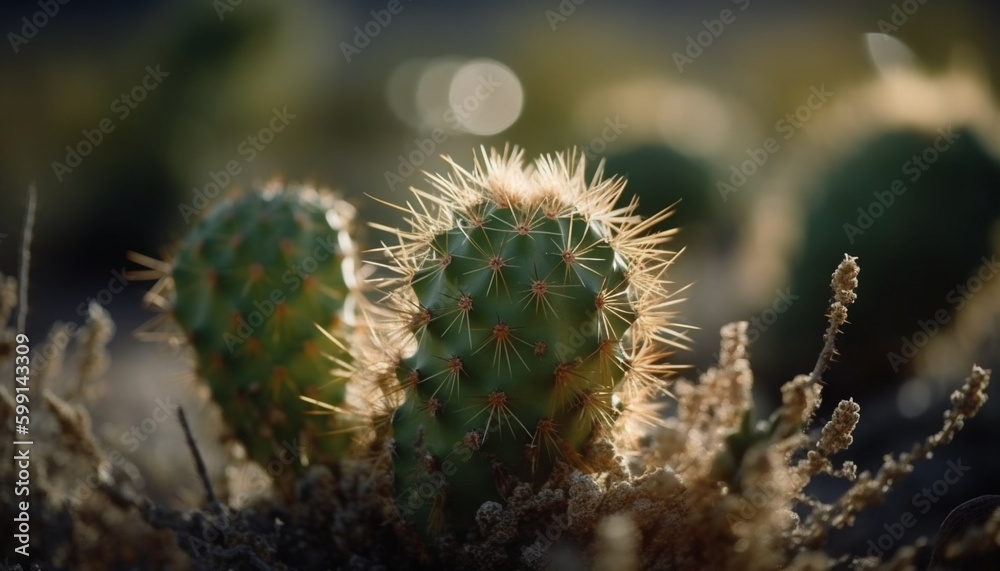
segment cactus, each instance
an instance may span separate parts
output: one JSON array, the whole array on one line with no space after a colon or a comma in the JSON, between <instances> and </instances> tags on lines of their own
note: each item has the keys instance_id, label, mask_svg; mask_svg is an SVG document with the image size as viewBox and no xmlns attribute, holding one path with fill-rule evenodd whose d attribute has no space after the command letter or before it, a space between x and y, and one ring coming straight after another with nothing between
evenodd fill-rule
<instances>
[{"instance_id":1,"label":"cactus","mask_svg":"<svg viewBox=\"0 0 1000 571\"><path fill-rule=\"evenodd\" d=\"M679 201L685 206L671 218L670 223L684 228L689 240L691 228L705 226L720 216L719 205L710 177L710 166L702 159L689 156L668 145L662 144L644 144L607 156L605 170L627 176L629 193L639 198L638 215L651 216ZM663 192L668 187L670 192Z\"/></svg>"},{"instance_id":2,"label":"cactus","mask_svg":"<svg viewBox=\"0 0 1000 571\"><path fill-rule=\"evenodd\" d=\"M515 481L543 484L559 460L586 471L584 447L593 436L623 441L622 429L633 419L656 421L650 398L664 389L669 345L676 345L681 334L671 324L673 299L662 277L676 254L658 250L674 230L644 234L672 213L667 210L642 222L633 212L637 202L615 209L625 184L619 179L602 180L601 166L588 186L584 176L584 160L571 155L539 158L532 167L523 168L521 151L484 154L471 173L452 163L453 174L430 178L442 196L414 190L420 210L410 208L412 231L396 231L400 245L384 248L397 275L387 280L391 303L400 324L399 335L385 335L402 348L391 378L404 402L393 413L395 501L402 516L430 533L447 527L457 531L467 528L484 501L499 500Z\"/></svg>"},{"instance_id":3,"label":"cactus","mask_svg":"<svg viewBox=\"0 0 1000 571\"><path fill-rule=\"evenodd\" d=\"M214 400L221 407L223 418L246 449L249 458L266 465L278 457L297 456L296 466L334 459L346 448L348 439L340 433L346 426L334 409L345 400L345 385L330 372L350 363L345 341L352 330L356 284L354 250L348 231L354 209L328 194L302 187L281 190L252 191L220 201L206 212L181 243L169 269L175 292L169 310L196 352L198 375L208 382ZM302 398L324 403L327 414L309 414L319 409Z\"/></svg>"},{"instance_id":4,"label":"cactus","mask_svg":"<svg viewBox=\"0 0 1000 571\"><path fill-rule=\"evenodd\" d=\"M935 311L955 307L947 292L973 275L992 251L991 237L1000 209L1000 196L994 191L1000 184L1000 159L973 129L958 125L952 130L929 131L902 127L880 128L867 139L851 138L806 182L813 193L804 223L803 239L790 276L790 291L796 294L820 291L824 277L817 264L826 264L850 250L871 269L866 292L853 311L859 320L881 324L878 330L861 331L844 339L840 350L845 356L842 367L830 373L832 398L847 398L838 388L863 373L871 382L882 382L915 372L914 362L901 356L901 339L918 330L917 321L934 315ZM755 363L764 378L787 379L809 361L803 355L814 353L816 342L800 334L823 308L824 297L804 294L789 313L780 317L755 348ZM922 271L921 288L911 288L908 277ZM906 303L882 303L906 291ZM933 163L926 162L925 156L936 158Z\"/></svg>"}]
</instances>

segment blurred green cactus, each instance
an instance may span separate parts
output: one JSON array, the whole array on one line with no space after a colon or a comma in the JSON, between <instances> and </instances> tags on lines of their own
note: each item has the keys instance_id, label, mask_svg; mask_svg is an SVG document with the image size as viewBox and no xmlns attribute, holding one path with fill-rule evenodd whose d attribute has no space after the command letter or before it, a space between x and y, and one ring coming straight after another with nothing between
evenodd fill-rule
<instances>
[{"instance_id":1,"label":"blurred green cactus","mask_svg":"<svg viewBox=\"0 0 1000 571\"><path fill-rule=\"evenodd\" d=\"M586 471L584 447L596 434L615 441L626 416L652 418L647 400L663 388L665 345L674 342L675 332L670 329L672 301L661 277L675 255L657 249L673 232L644 233L671 213L664 212L642 223L633 213L636 203L615 209L625 184L616 179L602 181L600 169L590 185L583 179L584 163L571 156L541 157L532 167L522 168L520 152L485 157L472 173L455 166L452 176L431 178L444 197L417 192L420 203L436 202L437 211L412 211L412 231L398 231L400 246L386 248L398 276L390 281L393 304L402 327L398 340L409 344L394 370L403 401L392 416L396 501L402 516L427 531L468 528L482 503L499 500L516 480L543 484L558 459Z\"/></svg>"},{"instance_id":2,"label":"blurred green cactus","mask_svg":"<svg viewBox=\"0 0 1000 571\"><path fill-rule=\"evenodd\" d=\"M704 160L686 155L671 146L660 144L646 144L608 155L604 169L627 177L629 194L640 198L636 213L649 218L664 209L680 203L681 207L669 221L675 226L683 227L690 240L691 227L707 225L718 214L715 210L718 205L710 179L710 166Z\"/></svg>"},{"instance_id":3,"label":"blurred green cactus","mask_svg":"<svg viewBox=\"0 0 1000 571\"><path fill-rule=\"evenodd\" d=\"M1000 160L973 130L958 126L929 131L906 128L882 129L842 153L811 181L811 197L805 219L803 239L790 278L791 292L822 292L824 275L820 268L849 251L865 263L869 277L864 293L853 312L857 320L880 323L878 330L860 331L843 339L841 350L845 357L841 367L830 373L831 384L842 387L862 372L867 379L882 381L915 372L911 360L899 358L902 339L919 329L918 320L930 318L937 310L957 308L964 300L953 300L948 292L974 274L991 252L1000 199L995 191L1000 183ZM786 379L806 365L818 342L800 334L823 308L826 299L819 294L803 295L792 311L778 319L756 348L755 359L763 378ZM885 303L897 297L906 291L906 303ZM915 275L920 275L920 288L912 287ZM845 397L833 388L831 395Z\"/></svg>"},{"instance_id":4,"label":"blurred green cactus","mask_svg":"<svg viewBox=\"0 0 1000 571\"><path fill-rule=\"evenodd\" d=\"M198 375L206 381L228 424L252 459L266 465L279 454L299 456L296 465L334 460L348 445L344 421L333 409L345 401L346 383L330 371L349 366L351 358L346 347L354 323L355 255L349 232L354 209L331 195L300 187L277 190L253 191L222 200L210 208L182 240L171 266L174 294L170 311L196 352ZM324 409L299 397L326 404Z\"/></svg>"}]
</instances>

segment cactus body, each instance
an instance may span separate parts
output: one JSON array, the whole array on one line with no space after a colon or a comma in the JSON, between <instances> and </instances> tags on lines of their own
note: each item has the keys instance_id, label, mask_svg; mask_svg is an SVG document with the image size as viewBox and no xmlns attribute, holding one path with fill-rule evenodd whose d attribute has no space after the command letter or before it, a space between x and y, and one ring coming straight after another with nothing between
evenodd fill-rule
<instances>
[{"instance_id":1,"label":"cactus body","mask_svg":"<svg viewBox=\"0 0 1000 571\"><path fill-rule=\"evenodd\" d=\"M171 311L196 352L198 373L209 385L214 400L221 408L224 420L244 445L250 458L265 465L280 457L298 456L293 463L301 466L307 458L327 462L346 448L347 438L331 434L344 426L336 414L308 414L318 408L299 398L303 395L334 406L344 402L345 384L332 378L333 360L348 361L346 350L328 340L324 331L345 340L353 323L354 253L347 230L351 208L330 196L304 187L280 191L255 191L222 200L208 211L183 240L173 262L172 277L176 291Z\"/></svg>"},{"instance_id":2,"label":"cactus body","mask_svg":"<svg viewBox=\"0 0 1000 571\"><path fill-rule=\"evenodd\" d=\"M630 213L635 208L613 209L624 185L617 180L584 182L582 160L575 165L564 157L538 159L533 168L522 169L517 151L511 156L494 154L472 174L455 167L453 177L432 179L445 196L440 199L418 192L423 202L436 199L441 209L414 221L414 232L403 234L401 246L389 249L401 275L394 291L395 304L413 351L400 360L394 372L404 400L392 417L396 501L402 515L425 530L468 527L482 502L499 499L515 480L543 484L558 459L585 470L582 448L596 433L612 439L611 429L630 413L643 414L645 400L660 389L670 303L660 275L672 259L653 248L670 235L670 231L639 238L640 233L669 213L641 223Z\"/></svg>"}]
</instances>

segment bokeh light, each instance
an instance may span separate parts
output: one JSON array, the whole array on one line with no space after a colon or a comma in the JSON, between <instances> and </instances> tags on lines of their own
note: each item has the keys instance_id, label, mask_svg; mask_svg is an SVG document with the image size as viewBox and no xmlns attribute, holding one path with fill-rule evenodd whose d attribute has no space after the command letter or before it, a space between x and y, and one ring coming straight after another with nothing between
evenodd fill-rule
<instances>
[{"instance_id":1,"label":"bokeh light","mask_svg":"<svg viewBox=\"0 0 1000 571\"><path fill-rule=\"evenodd\" d=\"M455 72L451 80L448 95L450 109L462 129L472 134L483 136L495 135L504 131L516 121L521 113L524 101L524 93L520 82L515 74L509 68L498 62L491 60L473 60L465 64Z\"/></svg>"}]
</instances>

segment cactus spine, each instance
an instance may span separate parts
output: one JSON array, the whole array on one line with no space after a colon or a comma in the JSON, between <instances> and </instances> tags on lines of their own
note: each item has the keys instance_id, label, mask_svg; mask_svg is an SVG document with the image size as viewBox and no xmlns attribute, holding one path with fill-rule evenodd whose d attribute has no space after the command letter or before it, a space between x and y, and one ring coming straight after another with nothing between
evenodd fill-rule
<instances>
[{"instance_id":1,"label":"cactus spine","mask_svg":"<svg viewBox=\"0 0 1000 571\"><path fill-rule=\"evenodd\" d=\"M663 360L681 335L671 324L675 299L667 290L664 273L677 254L659 249L674 231L647 232L670 214L668 210L642 222L633 212L638 202L616 207L625 185L620 179L603 180L600 166L591 183L585 181L583 156L540 157L532 166L522 167L522 153L518 149L478 157L472 173L454 164L451 175L430 177L440 195L414 190L417 206L408 208L412 230L396 231L401 243L384 249L396 274L384 284L400 326L396 335L386 335L385 349L396 346L399 357L390 380L403 402L393 413L395 498L400 514L426 531L467 528L484 501L499 500L515 480L543 484L559 460L585 470L584 447L595 436L623 442L630 419L653 421L657 418L649 399L662 391L669 366Z\"/></svg>"}]
</instances>

